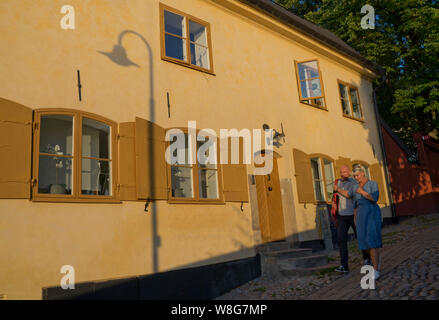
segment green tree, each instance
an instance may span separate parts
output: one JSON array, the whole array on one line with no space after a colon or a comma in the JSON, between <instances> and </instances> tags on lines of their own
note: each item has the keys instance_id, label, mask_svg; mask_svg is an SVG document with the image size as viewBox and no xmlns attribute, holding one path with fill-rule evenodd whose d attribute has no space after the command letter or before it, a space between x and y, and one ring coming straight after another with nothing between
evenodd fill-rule
<instances>
[{"instance_id":1,"label":"green tree","mask_svg":"<svg viewBox=\"0 0 439 320\"><path fill-rule=\"evenodd\" d=\"M321 0L317 1L297 0L276 0L275 2L302 17L331 31L368 59L376 62L385 69L387 79L384 87L377 94L379 109L381 115L384 119L401 137L408 145L412 145L411 135L416 132L428 133L435 128L439 128L439 3L435 0L370 0L366 1L354 0ZM361 8L367 3L375 9L375 29L361 29L361 19L365 14L361 14Z\"/></svg>"}]
</instances>

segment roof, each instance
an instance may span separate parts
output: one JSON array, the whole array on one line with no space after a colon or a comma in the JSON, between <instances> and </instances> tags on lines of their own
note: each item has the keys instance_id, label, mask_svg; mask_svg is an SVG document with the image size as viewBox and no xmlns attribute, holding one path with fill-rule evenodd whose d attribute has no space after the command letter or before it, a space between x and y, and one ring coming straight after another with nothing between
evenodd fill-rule
<instances>
[{"instance_id":1,"label":"roof","mask_svg":"<svg viewBox=\"0 0 439 320\"><path fill-rule=\"evenodd\" d=\"M384 69L376 63L365 58L359 53L330 31L319 26L296 15L279 5L269 0L239 0L239 1L252 7L276 19L289 26L299 30L304 34L322 43L328 47L350 58L379 75L383 73Z\"/></svg>"},{"instance_id":2,"label":"roof","mask_svg":"<svg viewBox=\"0 0 439 320\"><path fill-rule=\"evenodd\" d=\"M412 153L409 149L395 133L385 121L380 117L379 116L379 120L382 126L388 133L399 146L408 156L412 155Z\"/></svg>"}]
</instances>

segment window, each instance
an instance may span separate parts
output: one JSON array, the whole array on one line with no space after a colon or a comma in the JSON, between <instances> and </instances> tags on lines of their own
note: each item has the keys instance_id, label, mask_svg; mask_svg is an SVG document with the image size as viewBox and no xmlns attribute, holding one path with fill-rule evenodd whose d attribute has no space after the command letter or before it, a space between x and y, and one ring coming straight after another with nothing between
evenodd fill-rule
<instances>
[{"instance_id":1,"label":"window","mask_svg":"<svg viewBox=\"0 0 439 320\"><path fill-rule=\"evenodd\" d=\"M321 74L317 60L313 60L311 61L299 62L295 61L296 67L296 76L298 84L300 102L304 103L321 108L326 109L325 105L324 90L321 78Z\"/></svg>"},{"instance_id":2,"label":"window","mask_svg":"<svg viewBox=\"0 0 439 320\"><path fill-rule=\"evenodd\" d=\"M312 176L314 184L315 199L318 201L325 201L325 200L323 192L324 187L323 184L323 180L321 166L320 159L318 158L312 158L311 161Z\"/></svg>"},{"instance_id":3,"label":"window","mask_svg":"<svg viewBox=\"0 0 439 320\"><path fill-rule=\"evenodd\" d=\"M100 195L111 196L111 156L111 128L108 124L84 117L82 119L82 138L81 171L81 194L86 195Z\"/></svg>"},{"instance_id":4,"label":"window","mask_svg":"<svg viewBox=\"0 0 439 320\"><path fill-rule=\"evenodd\" d=\"M325 158L315 157L311 159L311 167L315 198L316 201L324 201L328 202L332 201L333 190L333 186L335 181L334 176L333 162Z\"/></svg>"},{"instance_id":5,"label":"window","mask_svg":"<svg viewBox=\"0 0 439 320\"><path fill-rule=\"evenodd\" d=\"M358 120L362 120L363 118L360 103L359 96L357 88L345 83L338 81L341 102L343 115L350 118Z\"/></svg>"},{"instance_id":6,"label":"window","mask_svg":"<svg viewBox=\"0 0 439 320\"><path fill-rule=\"evenodd\" d=\"M162 51L162 59L174 62L202 71L213 73L210 34L210 25L201 20L163 5L161 7Z\"/></svg>"},{"instance_id":7,"label":"window","mask_svg":"<svg viewBox=\"0 0 439 320\"><path fill-rule=\"evenodd\" d=\"M325 182L325 188L327 196L327 201L332 201L332 197L334 192L333 190L334 182L335 182L334 175L333 162L329 160L325 159L323 159L324 166Z\"/></svg>"},{"instance_id":8,"label":"window","mask_svg":"<svg viewBox=\"0 0 439 320\"><path fill-rule=\"evenodd\" d=\"M70 115L63 115L49 114L40 116L40 130L38 184L38 193L45 194L56 194L73 195L73 175L74 171L73 144L74 122L74 117Z\"/></svg>"},{"instance_id":9,"label":"window","mask_svg":"<svg viewBox=\"0 0 439 320\"><path fill-rule=\"evenodd\" d=\"M78 112L37 111L37 120L39 124L36 137L38 156L35 162L35 170L37 179L34 188L35 199L83 199L94 198L108 199L114 197L113 171L114 130L115 126L111 121Z\"/></svg>"},{"instance_id":10,"label":"window","mask_svg":"<svg viewBox=\"0 0 439 320\"><path fill-rule=\"evenodd\" d=\"M221 182L218 178L220 175L220 166L210 163L209 159L216 159L218 164L217 143L208 140L201 142L197 140L197 151L202 157L196 161L192 161L193 156L191 150L192 146L192 142L187 133L176 133L171 135L171 139L170 144L175 143L178 139L185 144L172 149L174 162L170 165L170 179L171 191L170 199L180 201L215 202L222 202L222 198L220 194L221 186Z\"/></svg>"}]
</instances>

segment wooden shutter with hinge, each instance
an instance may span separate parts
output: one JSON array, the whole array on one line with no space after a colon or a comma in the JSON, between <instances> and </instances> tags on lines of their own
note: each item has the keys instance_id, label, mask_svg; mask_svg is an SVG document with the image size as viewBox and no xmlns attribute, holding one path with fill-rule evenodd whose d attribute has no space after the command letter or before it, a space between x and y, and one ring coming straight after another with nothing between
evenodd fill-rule
<instances>
[{"instance_id":1,"label":"wooden shutter with hinge","mask_svg":"<svg viewBox=\"0 0 439 320\"><path fill-rule=\"evenodd\" d=\"M138 199L154 199L159 200L168 198L167 173L167 168L165 156L166 145L165 138L165 129L147 120L136 117L135 130L136 164L136 190Z\"/></svg>"},{"instance_id":2,"label":"wooden shutter with hinge","mask_svg":"<svg viewBox=\"0 0 439 320\"><path fill-rule=\"evenodd\" d=\"M311 203L315 202L315 198L313 185L313 181L312 177L310 160L309 156L305 153L297 149L293 149L293 156L295 168L295 173L298 195L298 203Z\"/></svg>"},{"instance_id":3,"label":"wooden shutter with hinge","mask_svg":"<svg viewBox=\"0 0 439 320\"><path fill-rule=\"evenodd\" d=\"M137 200L136 185L136 164L135 141L135 122L119 123L118 145L119 153L119 176L118 187L120 200Z\"/></svg>"},{"instance_id":4,"label":"wooden shutter with hinge","mask_svg":"<svg viewBox=\"0 0 439 320\"><path fill-rule=\"evenodd\" d=\"M19 198L26 199L30 198L31 162L32 136L32 109L8 100L0 98L0 198L6 198L15 199Z\"/></svg>"},{"instance_id":5,"label":"wooden shutter with hinge","mask_svg":"<svg viewBox=\"0 0 439 320\"><path fill-rule=\"evenodd\" d=\"M239 159L239 164L231 164L231 149L232 143L230 137L228 140L228 164L222 164L223 184L224 201L228 202L249 202L248 193L248 185L247 170L247 166L244 162L243 153L244 155L243 139L241 136L239 139L239 146L240 154Z\"/></svg>"},{"instance_id":6,"label":"wooden shutter with hinge","mask_svg":"<svg viewBox=\"0 0 439 320\"><path fill-rule=\"evenodd\" d=\"M369 168L371 176L371 179L377 183L378 184L379 192L379 198L377 202L378 203L383 204L387 204L383 178L380 164L377 163L372 165Z\"/></svg>"}]
</instances>

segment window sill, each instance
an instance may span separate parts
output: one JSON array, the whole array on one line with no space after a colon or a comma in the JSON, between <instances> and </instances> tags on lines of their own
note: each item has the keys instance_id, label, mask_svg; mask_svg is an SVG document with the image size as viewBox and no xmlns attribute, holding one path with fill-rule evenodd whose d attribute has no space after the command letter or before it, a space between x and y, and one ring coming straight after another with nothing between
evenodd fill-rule
<instances>
[{"instance_id":1,"label":"window sill","mask_svg":"<svg viewBox=\"0 0 439 320\"><path fill-rule=\"evenodd\" d=\"M169 199L168 202L170 204L188 204L207 205L225 205L226 203L225 201L219 200L218 199L212 200L201 200L187 199L189 200L181 199Z\"/></svg>"},{"instance_id":2,"label":"window sill","mask_svg":"<svg viewBox=\"0 0 439 320\"><path fill-rule=\"evenodd\" d=\"M39 196L31 199L31 201L36 202L42 202L63 203L90 203L111 204L122 204L122 201L119 200L115 198L105 198L101 199L97 198L81 198L53 197L45 197Z\"/></svg>"},{"instance_id":3,"label":"window sill","mask_svg":"<svg viewBox=\"0 0 439 320\"><path fill-rule=\"evenodd\" d=\"M190 69L198 71L209 74L215 76L217 75L213 72L213 69L211 70L206 69L199 67L193 65L179 60L164 56L163 58L162 56L162 60L165 61L180 65Z\"/></svg>"},{"instance_id":4,"label":"window sill","mask_svg":"<svg viewBox=\"0 0 439 320\"><path fill-rule=\"evenodd\" d=\"M299 202L299 204L306 204L304 205L311 204L316 206L319 205L331 205L332 203L333 202L319 201L315 201L311 202Z\"/></svg>"},{"instance_id":5,"label":"window sill","mask_svg":"<svg viewBox=\"0 0 439 320\"><path fill-rule=\"evenodd\" d=\"M303 101L300 101L301 104L316 108L324 111L328 111L329 110L325 107L319 106L321 105L311 104L307 103Z\"/></svg>"},{"instance_id":6,"label":"window sill","mask_svg":"<svg viewBox=\"0 0 439 320\"><path fill-rule=\"evenodd\" d=\"M363 123L365 122L363 118L356 118L352 116L347 115L343 113L343 117L356 121Z\"/></svg>"},{"instance_id":7,"label":"window sill","mask_svg":"<svg viewBox=\"0 0 439 320\"><path fill-rule=\"evenodd\" d=\"M320 205L329 205L333 202L321 201L315 201L315 203L313 204Z\"/></svg>"}]
</instances>

